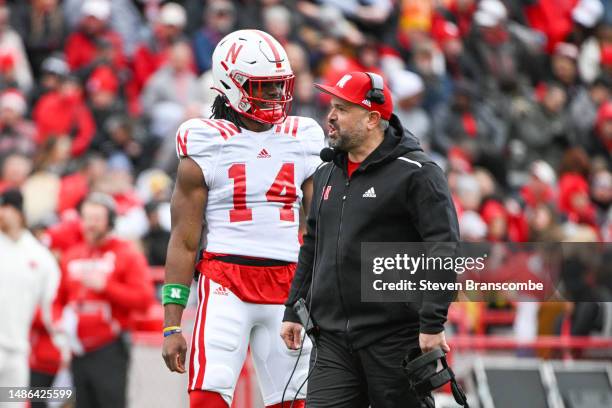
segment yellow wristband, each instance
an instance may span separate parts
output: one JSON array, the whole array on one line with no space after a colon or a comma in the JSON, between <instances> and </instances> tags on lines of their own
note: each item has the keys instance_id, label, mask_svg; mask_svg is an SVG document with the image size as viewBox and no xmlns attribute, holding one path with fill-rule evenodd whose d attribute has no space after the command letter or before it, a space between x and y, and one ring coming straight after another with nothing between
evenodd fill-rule
<instances>
[{"instance_id":1,"label":"yellow wristband","mask_svg":"<svg viewBox=\"0 0 612 408\"><path fill-rule=\"evenodd\" d=\"M182 328L179 326L169 326L163 329L163 333L164 333L174 330L178 330L176 329L180 330Z\"/></svg>"}]
</instances>

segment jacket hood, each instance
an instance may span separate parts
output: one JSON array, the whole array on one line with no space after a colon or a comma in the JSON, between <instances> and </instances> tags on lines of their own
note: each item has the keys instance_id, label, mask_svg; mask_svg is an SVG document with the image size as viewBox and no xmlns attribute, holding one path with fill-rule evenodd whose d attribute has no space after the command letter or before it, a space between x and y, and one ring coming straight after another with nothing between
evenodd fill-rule
<instances>
[{"instance_id":1,"label":"jacket hood","mask_svg":"<svg viewBox=\"0 0 612 408\"><path fill-rule=\"evenodd\" d=\"M389 127L385 132L383 141L364 161L360 167L361 170L371 166L379 165L394 160L409 152L416 151L423 151L417 138L404 128L396 114L392 114L389 123ZM336 151L334 159L335 164L344 169L346 166L348 154L342 151Z\"/></svg>"}]
</instances>

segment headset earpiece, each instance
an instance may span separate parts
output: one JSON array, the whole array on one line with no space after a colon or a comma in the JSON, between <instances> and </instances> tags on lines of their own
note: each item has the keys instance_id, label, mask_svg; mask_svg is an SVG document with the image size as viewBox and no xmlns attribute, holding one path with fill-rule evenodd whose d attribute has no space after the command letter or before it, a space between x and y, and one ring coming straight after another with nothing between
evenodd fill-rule
<instances>
[{"instance_id":1,"label":"headset earpiece","mask_svg":"<svg viewBox=\"0 0 612 408\"><path fill-rule=\"evenodd\" d=\"M384 88L384 81L382 77L376 73L366 72L369 77L371 81L371 88L364 97L372 102L383 105L385 103Z\"/></svg>"}]
</instances>

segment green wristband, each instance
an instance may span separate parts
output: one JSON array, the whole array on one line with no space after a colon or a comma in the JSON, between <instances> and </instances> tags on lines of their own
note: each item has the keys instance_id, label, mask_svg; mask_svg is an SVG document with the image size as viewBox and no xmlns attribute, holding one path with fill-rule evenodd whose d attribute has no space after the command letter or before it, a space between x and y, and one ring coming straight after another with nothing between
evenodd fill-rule
<instances>
[{"instance_id":1,"label":"green wristband","mask_svg":"<svg viewBox=\"0 0 612 408\"><path fill-rule=\"evenodd\" d=\"M165 284L162 289L162 303L165 307L166 304L177 304L185 307L189 298L190 288L184 285L180 284Z\"/></svg>"}]
</instances>

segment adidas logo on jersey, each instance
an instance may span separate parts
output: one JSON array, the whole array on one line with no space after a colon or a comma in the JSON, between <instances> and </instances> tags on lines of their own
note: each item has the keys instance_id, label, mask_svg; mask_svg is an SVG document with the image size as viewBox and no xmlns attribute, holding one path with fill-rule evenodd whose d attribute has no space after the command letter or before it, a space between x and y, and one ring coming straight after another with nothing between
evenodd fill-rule
<instances>
[{"instance_id":1,"label":"adidas logo on jersey","mask_svg":"<svg viewBox=\"0 0 612 408\"><path fill-rule=\"evenodd\" d=\"M226 288L222 286L219 286L213 293L216 295L227 296L229 295L229 290Z\"/></svg>"},{"instance_id":2,"label":"adidas logo on jersey","mask_svg":"<svg viewBox=\"0 0 612 408\"><path fill-rule=\"evenodd\" d=\"M372 187L366 191L363 195L362 197L367 198L376 198L376 194L374 188L375 187Z\"/></svg>"},{"instance_id":3,"label":"adidas logo on jersey","mask_svg":"<svg viewBox=\"0 0 612 408\"><path fill-rule=\"evenodd\" d=\"M271 156L268 151L264 148L259 152L257 158L271 158Z\"/></svg>"}]
</instances>

